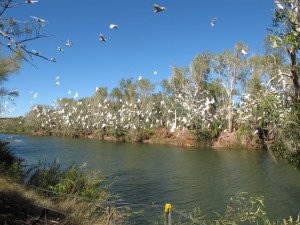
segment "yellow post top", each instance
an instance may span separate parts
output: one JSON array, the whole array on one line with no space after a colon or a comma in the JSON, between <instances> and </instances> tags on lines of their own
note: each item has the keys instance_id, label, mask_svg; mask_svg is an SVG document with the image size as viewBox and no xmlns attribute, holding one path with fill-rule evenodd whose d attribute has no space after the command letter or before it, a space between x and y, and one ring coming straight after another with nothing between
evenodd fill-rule
<instances>
[{"instance_id":1,"label":"yellow post top","mask_svg":"<svg viewBox=\"0 0 300 225\"><path fill-rule=\"evenodd\" d=\"M172 208L172 205L168 203L166 204L165 205L165 213L170 213Z\"/></svg>"}]
</instances>

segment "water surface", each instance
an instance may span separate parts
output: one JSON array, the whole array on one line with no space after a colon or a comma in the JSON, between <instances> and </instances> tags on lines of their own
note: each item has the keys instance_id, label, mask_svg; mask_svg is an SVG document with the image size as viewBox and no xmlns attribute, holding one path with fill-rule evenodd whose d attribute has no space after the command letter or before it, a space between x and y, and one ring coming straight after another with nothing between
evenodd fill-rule
<instances>
[{"instance_id":1,"label":"water surface","mask_svg":"<svg viewBox=\"0 0 300 225\"><path fill-rule=\"evenodd\" d=\"M147 209L144 217L136 217L137 224L150 224L149 220L154 220L160 218L163 209L150 207L153 203L162 206L166 203L172 203L176 210L191 210L195 207L200 207L203 214L212 215L214 211L223 212L231 196L235 195L239 190L251 194L261 194L265 196L268 214L274 219L279 219L290 216L296 216L300 211L300 172L283 162L276 164L266 152L243 150L216 150L201 148L183 148L171 146L142 144L136 143L105 142L98 140L78 139L55 137L45 137L14 135L15 138L22 139L22 142L11 143L14 152L26 159L30 165L45 159L50 162L57 159L66 167L74 162L80 165L86 161L89 169L96 168L102 170L104 174L110 175L110 180L114 180L111 191L122 196L123 201L127 203L135 210L142 208ZM0 139L7 136L1 134Z\"/></svg>"}]
</instances>

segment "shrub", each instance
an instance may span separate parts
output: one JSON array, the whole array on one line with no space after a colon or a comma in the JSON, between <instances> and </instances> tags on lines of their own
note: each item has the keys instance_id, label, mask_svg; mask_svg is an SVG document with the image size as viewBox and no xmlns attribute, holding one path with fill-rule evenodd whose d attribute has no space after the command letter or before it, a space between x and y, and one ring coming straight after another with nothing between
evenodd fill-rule
<instances>
[{"instance_id":1,"label":"shrub","mask_svg":"<svg viewBox=\"0 0 300 225\"><path fill-rule=\"evenodd\" d=\"M12 153L8 146L9 142L1 141L0 142L0 173L4 175L17 180L21 180L24 178L25 172L23 169L24 169L24 160L19 157L18 157Z\"/></svg>"}]
</instances>

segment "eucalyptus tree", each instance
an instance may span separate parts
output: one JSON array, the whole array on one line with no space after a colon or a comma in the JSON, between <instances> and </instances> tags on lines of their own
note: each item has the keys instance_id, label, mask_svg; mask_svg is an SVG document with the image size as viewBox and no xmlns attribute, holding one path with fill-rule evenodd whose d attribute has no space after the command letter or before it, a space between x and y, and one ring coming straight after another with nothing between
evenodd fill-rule
<instances>
[{"instance_id":1,"label":"eucalyptus tree","mask_svg":"<svg viewBox=\"0 0 300 225\"><path fill-rule=\"evenodd\" d=\"M29 50L33 48L32 44L39 39L51 36L45 33L43 29L47 21L33 16L25 20L17 18L17 14L14 15L15 8L19 7L25 9L25 7L30 7L31 4L26 4L26 1L14 0L0 0L0 43L1 47L0 66L0 114L3 115L3 110L8 107L8 102L13 102L14 97L18 96L18 89L10 90L6 89L3 85L3 82L7 80L8 76L19 69L22 61L26 61L35 66L32 62L35 57L41 58L55 63L55 57L48 57L35 50ZM3 56L2 52L8 53L7 55Z\"/></svg>"},{"instance_id":2,"label":"eucalyptus tree","mask_svg":"<svg viewBox=\"0 0 300 225\"><path fill-rule=\"evenodd\" d=\"M52 107L47 105L36 105L25 115L24 120L25 125L36 132L47 132L51 130L52 128L52 118L49 116L51 115L50 112L52 109Z\"/></svg>"},{"instance_id":3,"label":"eucalyptus tree","mask_svg":"<svg viewBox=\"0 0 300 225\"><path fill-rule=\"evenodd\" d=\"M274 0L276 7L275 12L274 10L273 26L270 30L269 40L273 48L281 48L285 49L287 54L289 58L290 64L289 71L286 71L281 68L278 70L279 75L284 75L290 78L292 81L294 89L294 99L300 100L300 95L299 72L299 62L298 53L300 46L300 31L299 8L299 0Z\"/></svg>"},{"instance_id":4,"label":"eucalyptus tree","mask_svg":"<svg viewBox=\"0 0 300 225\"><path fill-rule=\"evenodd\" d=\"M17 17L17 15L12 17L13 12L14 8L19 7L23 7L23 11L26 7L30 7L30 4L26 4L25 1L13 0L0 0L0 44L5 47L7 47L9 51L13 52L26 61L30 63L36 57L37 57L54 62L56 60L52 57L47 57L35 50L30 50L29 45L38 39L49 37L43 30L47 22L47 21L33 16L27 20L23 20Z\"/></svg>"},{"instance_id":5,"label":"eucalyptus tree","mask_svg":"<svg viewBox=\"0 0 300 225\"><path fill-rule=\"evenodd\" d=\"M278 128L278 134L279 134L271 148L275 150L281 154L281 156L300 168L299 137L300 137L299 130L300 117L299 112L300 91L299 74L299 65L300 31L299 8L299 0L274 0L276 10L274 11L273 26L270 30L269 39L270 43L274 51L282 48L285 52L287 57L286 61L290 67L281 67L278 71L278 76L283 76L288 78L292 84L293 89L292 104L289 104L289 101L285 101L284 103L289 113L285 117L285 123L281 125L279 130Z\"/></svg>"},{"instance_id":6,"label":"eucalyptus tree","mask_svg":"<svg viewBox=\"0 0 300 225\"><path fill-rule=\"evenodd\" d=\"M199 92L200 90L204 90L207 89L207 85L209 81L209 76L211 69L212 53L208 52L205 52L200 55L196 55L192 62L190 69L190 78L194 85L195 89L195 97Z\"/></svg>"},{"instance_id":7,"label":"eucalyptus tree","mask_svg":"<svg viewBox=\"0 0 300 225\"><path fill-rule=\"evenodd\" d=\"M7 57L4 56L2 52L0 52L0 113L2 116L4 111L8 111L10 110L8 107L9 102L14 102L13 99L19 95L18 88L10 90L6 88L5 88L4 84L8 79L9 76L13 73L19 70L20 68L21 61L20 60L20 56L16 54L11 54L11 56Z\"/></svg>"},{"instance_id":8,"label":"eucalyptus tree","mask_svg":"<svg viewBox=\"0 0 300 225\"><path fill-rule=\"evenodd\" d=\"M234 107L235 105L234 98L239 90L239 87L243 87L247 76L247 66L245 56L241 53L243 49L248 52L248 46L244 45L242 42L238 42L234 47L234 51L226 50L219 54L215 55L213 65L213 69L216 77L215 78L216 81L220 82L226 92L227 103L226 105L228 125L228 131L232 133L234 126Z\"/></svg>"},{"instance_id":9,"label":"eucalyptus tree","mask_svg":"<svg viewBox=\"0 0 300 225\"><path fill-rule=\"evenodd\" d=\"M156 103L152 102L151 96L153 95L155 88L155 84L151 83L152 82L148 79L141 79L137 81L136 82L136 89L137 99L136 103L137 117L137 124L138 128L142 128L142 127L146 128L146 124L149 124L150 120L149 119L152 113L153 105Z\"/></svg>"},{"instance_id":10,"label":"eucalyptus tree","mask_svg":"<svg viewBox=\"0 0 300 225\"><path fill-rule=\"evenodd\" d=\"M215 102L215 100L209 92L203 88L208 85L204 85L206 81L200 81L202 76L206 76L208 73L207 69L208 65L206 64L198 64L198 75L193 65L190 70L187 67L179 68L175 66L173 68L172 74L169 81L164 81L162 84L167 96L166 102L170 118L174 118L174 122L172 124L172 129L177 128L178 125L185 129L202 129L205 127L209 127L214 120L213 115L211 112L211 107ZM202 66L203 70L201 72L201 66Z\"/></svg>"},{"instance_id":11,"label":"eucalyptus tree","mask_svg":"<svg viewBox=\"0 0 300 225\"><path fill-rule=\"evenodd\" d=\"M127 79L121 79L120 84L120 88L124 96L124 101L128 103L130 102L132 103L136 101L136 85L133 81L133 78L129 78Z\"/></svg>"}]
</instances>

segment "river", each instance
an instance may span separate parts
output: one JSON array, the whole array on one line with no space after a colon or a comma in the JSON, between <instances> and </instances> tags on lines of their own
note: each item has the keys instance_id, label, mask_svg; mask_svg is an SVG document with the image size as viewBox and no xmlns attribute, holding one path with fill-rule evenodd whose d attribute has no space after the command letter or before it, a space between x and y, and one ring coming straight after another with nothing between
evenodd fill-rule
<instances>
[{"instance_id":1,"label":"river","mask_svg":"<svg viewBox=\"0 0 300 225\"><path fill-rule=\"evenodd\" d=\"M251 195L258 194L265 196L266 211L272 219L281 219L290 215L295 217L300 211L300 172L283 162L275 163L267 152L263 152L243 149L235 150L215 150L207 148L185 148L161 145L133 143L107 142L98 140L16 135L12 136L23 141L11 143L12 151L27 160L29 164L35 164L44 159L52 163L56 158L65 168L74 162L80 165L86 161L88 168L96 168L102 170L104 174L109 176L113 183L110 190L120 195L124 202L128 203L134 210L145 209L145 213L134 218L137 224L146 224L161 217L163 208L152 208L152 203L162 206L166 203L171 203L175 209L188 211L199 206L204 215L212 215L215 211L223 213L230 198L240 191L247 192ZM10 136L1 134L0 139Z\"/></svg>"}]
</instances>

